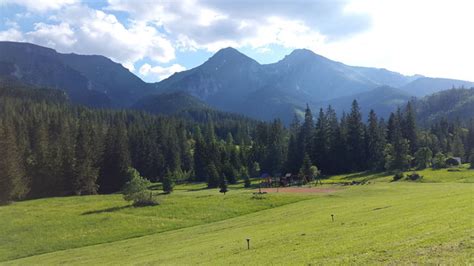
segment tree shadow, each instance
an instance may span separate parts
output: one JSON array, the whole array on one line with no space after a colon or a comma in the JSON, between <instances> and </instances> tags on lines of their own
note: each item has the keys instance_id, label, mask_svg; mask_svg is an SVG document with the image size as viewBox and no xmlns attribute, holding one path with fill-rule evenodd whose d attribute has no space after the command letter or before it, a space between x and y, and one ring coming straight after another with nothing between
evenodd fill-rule
<instances>
[{"instance_id":1,"label":"tree shadow","mask_svg":"<svg viewBox=\"0 0 474 266\"><path fill-rule=\"evenodd\" d=\"M386 175L386 172L376 172L366 171L364 172L350 174L340 179L345 180L352 179L361 177L367 177L363 180L369 180L374 179L380 177L382 177ZM371 175L368 178L367 176Z\"/></svg>"},{"instance_id":2,"label":"tree shadow","mask_svg":"<svg viewBox=\"0 0 474 266\"><path fill-rule=\"evenodd\" d=\"M81 214L84 215L88 215L95 214L106 213L118 211L129 208L134 207L131 205L124 205L126 206L114 207L108 208L99 210L87 211Z\"/></svg>"}]
</instances>

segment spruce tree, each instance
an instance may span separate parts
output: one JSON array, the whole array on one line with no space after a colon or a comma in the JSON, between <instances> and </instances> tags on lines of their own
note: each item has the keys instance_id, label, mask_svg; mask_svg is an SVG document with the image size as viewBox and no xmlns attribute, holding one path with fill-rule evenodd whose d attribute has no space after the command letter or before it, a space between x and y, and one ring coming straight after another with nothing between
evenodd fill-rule
<instances>
[{"instance_id":1,"label":"spruce tree","mask_svg":"<svg viewBox=\"0 0 474 266\"><path fill-rule=\"evenodd\" d=\"M364 134L365 135L364 125L362 121L359 105L355 99L352 104L351 112L348 117L347 122L347 145L348 159L349 169L352 171L358 171L366 169L367 160L366 157Z\"/></svg>"},{"instance_id":2,"label":"spruce tree","mask_svg":"<svg viewBox=\"0 0 474 266\"><path fill-rule=\"evenodd\" d=\"M372 109L369 114L368 125L366 136L367 140L367 153L368 167L373 170L383 170L385 162L384 161L384 154L383 154L385 146L385 136L383 133L383 128L379 124L375 113Z\"/></svg>"},{"instance_id":3,"label":"spruce tree","mask_svg":"<svg viewBox=\"0 0 474 266\"><path fill-rule=\"evenodd\" d=\"M330 132L329 131L327 119L322 108L321 107L315 127L314 133L312 153L311 159L315 163L324 169L328 168L329 142L330 142L329 137Z\"/></svg>"},{"instance_id":4,"label":"spruce tree","mask_svg":"<svg viewBox=\"0 0 474 266\"><path fill-rule=\"evenodd\" d=\"M75 168L73 186L73 190L76 195L89 195L97 193L98 187L96 183L99 173L99 169L96 165L93 147L94 141L91 135L92 129L89 124L81 119L79 126L76 144L75 157Z\"/></svg>"},{"instance_id":5,"label":"spruce tree","mask_svg":"<svg viewBox=\"0 0 474 266\"><path fill-rule=\"evenodd\" d=\"M207 167L208 169L206 170L207 176L207 184L208 188L214 188L218 186L219 184L220 179L219 175L220 176L215 164L212 161Z\"/></svg>"},{"instance_id":6,"label":"spruce tree","mask_svg":"<svg viewBox=\"0 0 474 266\"><path fill-rule=\"evenodd\" d=\"M21 199L25 197L28 190L28 185L26 181L24 169L22 165L21 160L12 126L11 124L5 124L0 121L0 150L3 151L4 155L0 156L0 205L11 201Z\"/></svg>"},{"instance_id":7,"label":"spruce tree","mask_svg":"<svg viewBox=\"0 0 474 266\"><path fill-rule=\"evenodd\" d=\"M410 149L410 154L413 154L412 155L416 152L418 148L417 139L417 131L416 122L415 111L414 109L411 101L409 101L406 107L404 115L402 121L402 125L403 137L407 139L409 141Z\"/></svg>"},{"instance_id":8,"label":"spruce tree","mask_svg":"<svg viewBox=\"0 0 474 266\"><path fill-rule=\"evenodd\" d=\"M113 193L119 191L129 180L128 170L130 166L130 158L128 144L127 134L125 126L121 121L115 121L113 125L108 130L102 162L102 166L100 170L100 175L98 179L99 189L100 193Z\"/></svg>"},{"instance_id":9,"label":"spruce tree","mask_svg":"<svg viewBox=\"0 0 474 266\"><path fill-rule=\"evenodd\" d=\"M163 177L162 184L164 193L168 194L172 192L174 188L175 184L174 180L175 178L173 173L168 169L165 176Z\"/></svg>"},{"instance_id":10,"label":"spruce tree","mask_svg":"<svg viewBox=\"0 0 474 266\"><path fill-rule=\"evenodd\" d=\"M224 194L225 195L228 190L227 182L225 178L225 176L221 176L219 183L219 190L220 188L219 192Z\"/></svg>"}]
</instances>

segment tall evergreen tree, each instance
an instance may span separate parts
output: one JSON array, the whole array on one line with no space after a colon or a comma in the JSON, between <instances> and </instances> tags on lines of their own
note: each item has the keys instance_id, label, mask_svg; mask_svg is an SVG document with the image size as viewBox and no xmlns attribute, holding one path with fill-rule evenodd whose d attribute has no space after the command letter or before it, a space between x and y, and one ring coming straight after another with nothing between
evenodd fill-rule
<instances>
[{"instance_id":1,"label":"tall evergreen tree","mask_svg":"<svg viewBox=\"0 0 474 266\"><path fill-rule=\"evenodd\" d=\"M406 107L403 118L402 122L402 126L403 136L405 138L409 141L410 147L410 152L412 155L417 151L418 147L417 140L418 140L417 135L417 129L416 122L415 111L412 105L411 101L409 101Z\"/></svg>"},{"instance_id":2,"label":"tall evergreen tree","mask_svg":"<svg viewBox=\"0 0 474 266\"><path fill-rule=\"evenodd\" d=\"M390 134L391 134L391 142L386 146L385 150L385 154L386 168L390 170L405 170L409 168L411 163L410 148L409 141L403 137L402 129L400 112L397 113L399 114L391 116L393 119L391 122L392 126Z\"/></svg>"},{"instance_id":3,"label":"tall evergreen tree","mask_svg":"<svg viewBox=\"0 0 474 266\"><path fill-rule=\"evenodd\" d=\"M362 170L366 168L367 161L366 156L364 135L365 135L364 125L362 121L359 105L355 99L352 104L351 112L348 117L347 124L347 145L348 159L349 169L352 171L358 171Z\"/></svg>"},{"instance_id":4,"label":"tall evergreen tree","mask_svg":"<svg viewBox=\"0 0 474 266\"><path fill-rule=\"evenodd\" d=\"M315 127L313 140L312 151L312 161L317 164L320 168L324 169L328 169L328 164L329 142L330 142L329 135L330 133L327 119L322 108L321 108L319 112L318 118Z\"/></svg>"},{"instance_id":5,"label":"tall evergreen tree","mask_svg":"<svg viewBox=\"0 0 474 266\"><path fill-rule=\"evenodd\" d=\"M3 154L0 158L0 205L7 203L12 200L23 199L28 191L28 185L25 176L24 168L23 168L20 155L12 126L11 124L5 124L0 121L0 149Z\"/></svg>"},{"instance_id":6,"label":"tall evergreen tree","mask_svg":"<svg viewBox=\"0 0 474 266\"><path fill-rule=\"evenodd\" d=\"M73 188L74 194L79 195L88 195L97 193L98 187L96 182L99 174L99 169L96 165L94 158L94 153L93 149L94 141L92 135L92 129L89 124L82 120L81 120L79 125L75 155L76 160L75 163L75 171L73 177Z\"/></svg>"},{"instance_id":7,"label":"tall evergreen tree","mask_svg":"<svg viewBox=\"0 0 474 266\"><path fill-rule=\"evenodd\" d=\"M100 170L100 175L98 179L99 191L102 193L113 193L119 191L129 180L128 170L131 165L128 145L127 132L124 124L119 121L115 121L113 125L109 128L107 133L104 154L103 152L102 166Z\"/></svg>"},{"instance_id":8,"label":"tall evergreen tree","mask_svg":"<svg viewBox=\"0 0 474 266\"><path fill-rule=\"evenodd\" d=\"M385 137L383 129L379 124L375 113L372 109L369 114L368 122L368 126L366 134L367 146L367 153L368 167L373 170L383 170L385 162L384 161Z\"/></svg>"}]
</instances>

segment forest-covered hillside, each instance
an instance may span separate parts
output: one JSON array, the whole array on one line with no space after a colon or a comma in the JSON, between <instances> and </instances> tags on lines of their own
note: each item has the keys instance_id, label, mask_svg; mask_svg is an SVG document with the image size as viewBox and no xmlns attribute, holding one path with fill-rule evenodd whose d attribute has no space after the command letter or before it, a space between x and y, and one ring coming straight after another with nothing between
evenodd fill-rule
<instances>
[{"instance_id":1,"label":"forest-covered hillside","mask_svg":"<svg viewBox=\"0 0 474 266\"><path fill-rule=\"evenodd\" d=\"M392 113L387 121L378 118L375 112L370 112L367 118L362 117L357 100L352 103L351 111L339 119L332 108L323 109L313 117L310 107L305 110L305 119L300 122L297 116L288 129L278 119L271 122L257 122L241 116L210 111L196 114L187 113L192 120L181 117L153 115L139 111L95 109L70 104L62 92L46 89L16 87L12 89L5 85L0 90L0 146L9 154L0 158L1 201L64 195L75 195L118 192L130 178L128 169L132 167L149 180L162 181L166 179L204 181L211 187L216 187L223 182L234 183L238 180L266 173L273 175L288 173L296 174L304 179L311 167L316 167L324 174L369 170L393 170L431 164L431 157L440 160L454 155L467 161L474 148L474 121L454 122L443 119L426 128L417 126L415 109L410 102L405 108Z\"/></svg>"}]
</instances>

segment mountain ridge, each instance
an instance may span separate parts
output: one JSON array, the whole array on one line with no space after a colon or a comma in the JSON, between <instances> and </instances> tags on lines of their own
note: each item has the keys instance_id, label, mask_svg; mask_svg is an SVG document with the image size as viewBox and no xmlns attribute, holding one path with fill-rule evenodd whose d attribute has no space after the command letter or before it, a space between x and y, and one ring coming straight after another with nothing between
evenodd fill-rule
<instances>
[{"instance_id":1,"label":"mountain ridge","mask_svg":"<svg viewBox=\"0 0 474 266\"><path fill-rule=\"evenodd\" d=\"M61 54L52 49L28 43L0 42L0 76L13 77L30 84L60 89L66 91L72 102L99 107L129 108L145 98L164 93L185 92L202 101L210 107L227 112L233 112L264 120L279 118L288 123L295 113L301 113L307 103L311 106L319 106L323 103L345 102L350 98L371 99L375 101L383 95L377 88L387 86L398 90L384 88L394 98L392 102L406 100L407 95L421 97L438 91L455 87L474 87L474 82L440 78L430 78L419 75L407 76L386 69L352 66L332 60L307 49L296 49L277 62L269 64L262 64L234 48L228 47L220 50L197 67L176 73L157 83L146 83L120 64L100 55ZM388 102L379 106L385 114L395 104Z\"/></svg>"}]
</instances>

